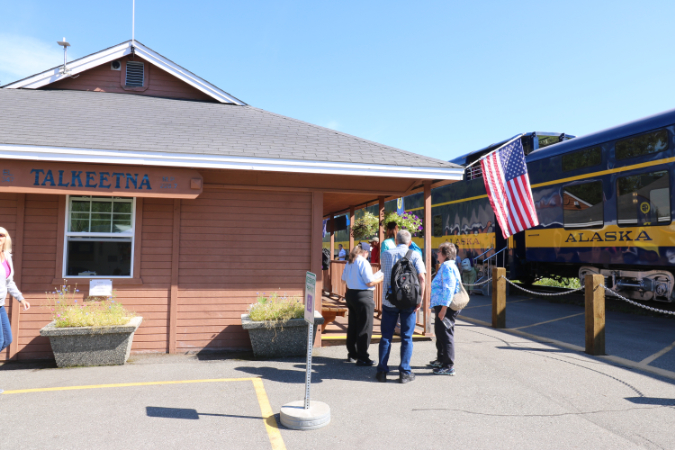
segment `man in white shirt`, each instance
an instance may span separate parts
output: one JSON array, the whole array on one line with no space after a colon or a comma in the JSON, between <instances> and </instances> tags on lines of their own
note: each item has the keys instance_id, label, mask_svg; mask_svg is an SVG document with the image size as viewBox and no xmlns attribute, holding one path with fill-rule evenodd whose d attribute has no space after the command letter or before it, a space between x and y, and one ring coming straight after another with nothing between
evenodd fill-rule
<instances>
[{"instance_id":1,"label":"man in white shirt","mask_svg":"<svg viewBox=\"0 0 675 450\"><path fill-rule=\"evenodd\" d=\"M343 261L346 259L347 253L344 249L342 245L343 244L338 244L339 248L338 256L338 260Z\"/></svg>"}]
</instances>

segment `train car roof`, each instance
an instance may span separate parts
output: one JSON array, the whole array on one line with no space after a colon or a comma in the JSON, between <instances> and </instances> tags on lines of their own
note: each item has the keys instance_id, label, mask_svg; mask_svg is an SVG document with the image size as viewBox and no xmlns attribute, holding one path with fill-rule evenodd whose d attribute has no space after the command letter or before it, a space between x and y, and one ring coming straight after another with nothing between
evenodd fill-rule
<instances>
[{"instance_id":1,"label":"train car roof","mask_svg":"<svg viewBox=\"0 0 675 450\"><path fill-rule=\"evenodd\" d=\"M448 162L464 166L472 162L477 159L477 156L493 150L497 148L520 135L519 133L513 136L501 141L492 144L486 147L471 152L458 157ZM566 133L544 132L539 131L537 132L528 132L523 134L523 136L530 136L534 135L551 136L562 135ZM575 135L565 135L575 139Z\"/></svg>"},{"instance_id":2,"label":"train car roof","mask_svg":"<svg viewBox=\"0 0 675 450\"><path fill-rule=\"evenodd\" d=\"M531 162L574 151L580 149L586 148L616 139L638 134L671 125L675 123L675 109L671 110L603 130L592 133L540 149L534 151L527 156L527 161Z\"/></svg>"}]
</instances>

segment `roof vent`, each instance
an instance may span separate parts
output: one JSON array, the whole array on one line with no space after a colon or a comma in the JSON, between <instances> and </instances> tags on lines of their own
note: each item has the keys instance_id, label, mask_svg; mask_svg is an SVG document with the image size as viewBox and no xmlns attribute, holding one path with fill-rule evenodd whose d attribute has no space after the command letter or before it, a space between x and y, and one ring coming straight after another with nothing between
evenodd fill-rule
<instances>
[{"instance_id":1,"label":"roof vent","mask_svg":"<svg viewBox=\"0 0 675 450\"><path fill-rule=\"evenodd\" d=\"M121 62L118 60L111 62L111 70L120 71L121 69Z\"/></svg>"},{"instance_id":2,"label":"roof vent","mask_svg":"<svg viewBox=\"0 0 675 450\"><path fill-rule=\"evenodd\" d=\"M128 61L126 65L126 78L125 85L128 87L142 87L144 83L144 64L141 62L136 62Z\"/></svg>"}]
</instances>

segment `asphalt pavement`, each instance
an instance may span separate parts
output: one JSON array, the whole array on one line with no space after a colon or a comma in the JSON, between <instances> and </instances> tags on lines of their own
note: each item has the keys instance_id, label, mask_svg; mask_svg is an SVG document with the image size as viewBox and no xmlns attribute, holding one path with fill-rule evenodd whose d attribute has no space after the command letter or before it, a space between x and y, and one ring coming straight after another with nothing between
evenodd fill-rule
<instances>
[{"instance_id":1,"label":"asphalt pavement","mask_svg":"<svg viewBox=\"0 0 675 450\"><path fill-rule=\"evenodd\" d=\"M415 342L412 358L417 380L404 386L395 382L395 366L387 383L374 382L375 368L358 367L345 361L346 351L343 347L328 347L315 350L311 396L330 405L333 420L327 427L313 431L286 430L276 422L282 404L304 398L304 359L254 360L249 354L133 355L126 366L58 369L40 363L28 364L8 363L0 368L0 403L3 415L0 449L186 449L370 449L393 448L443 449L454 448L477 449L675 449L675 433L671 432L675 414L675 375L660 366L658 371L637 367L642 357L674 337L658 337L660 343L644 350L640 344L628 345L634 337L625 335L623 343L612 343L614 334L608 333L608 350L625 349L621 357L590 357L574 347L583 345L583 329L574 324L575 306L523 301L507 305L507 325L521 330L497 330L478 324L490 309L476 296L457 324L457 376L435 376L425 364L435 358L435 342ZM629 328L654 335L672 330L658 321L642 327L627 319ZM399 344L394 344L390 364L398 364ZM652 362L668 360L669 351ZM622 324L608 321L608 331ZM377 345L371 346L371 357L377 357ZM578 340L567 343L580 330ZM533 313L539 303L540 314Z\"/></svg>"}]
</instances>

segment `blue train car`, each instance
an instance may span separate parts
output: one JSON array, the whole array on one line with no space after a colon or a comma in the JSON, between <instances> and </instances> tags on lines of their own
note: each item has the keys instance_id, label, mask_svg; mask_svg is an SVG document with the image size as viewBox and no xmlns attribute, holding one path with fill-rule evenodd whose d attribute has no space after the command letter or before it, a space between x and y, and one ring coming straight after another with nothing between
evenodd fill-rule
<instances>
[{"instance_id":1,"label":"blue train car","mask_svg":"<svg viewBox=\"0 0 675 450\"><path fill-rule=\"evenodd\" d=\"M514 262L517 267L512 276L528 279L542 276L583 277L589 273L599 273L605 276L611 286L627 297L639 300L673 301L675 258L675 229L673 225L673 188L670 180L675 160L675 110L673 110L581 137L533 152L527 156L528 169L540 226L517 234L524 235L524 247L514 249Z\"/></svg>"}]
</instances>

